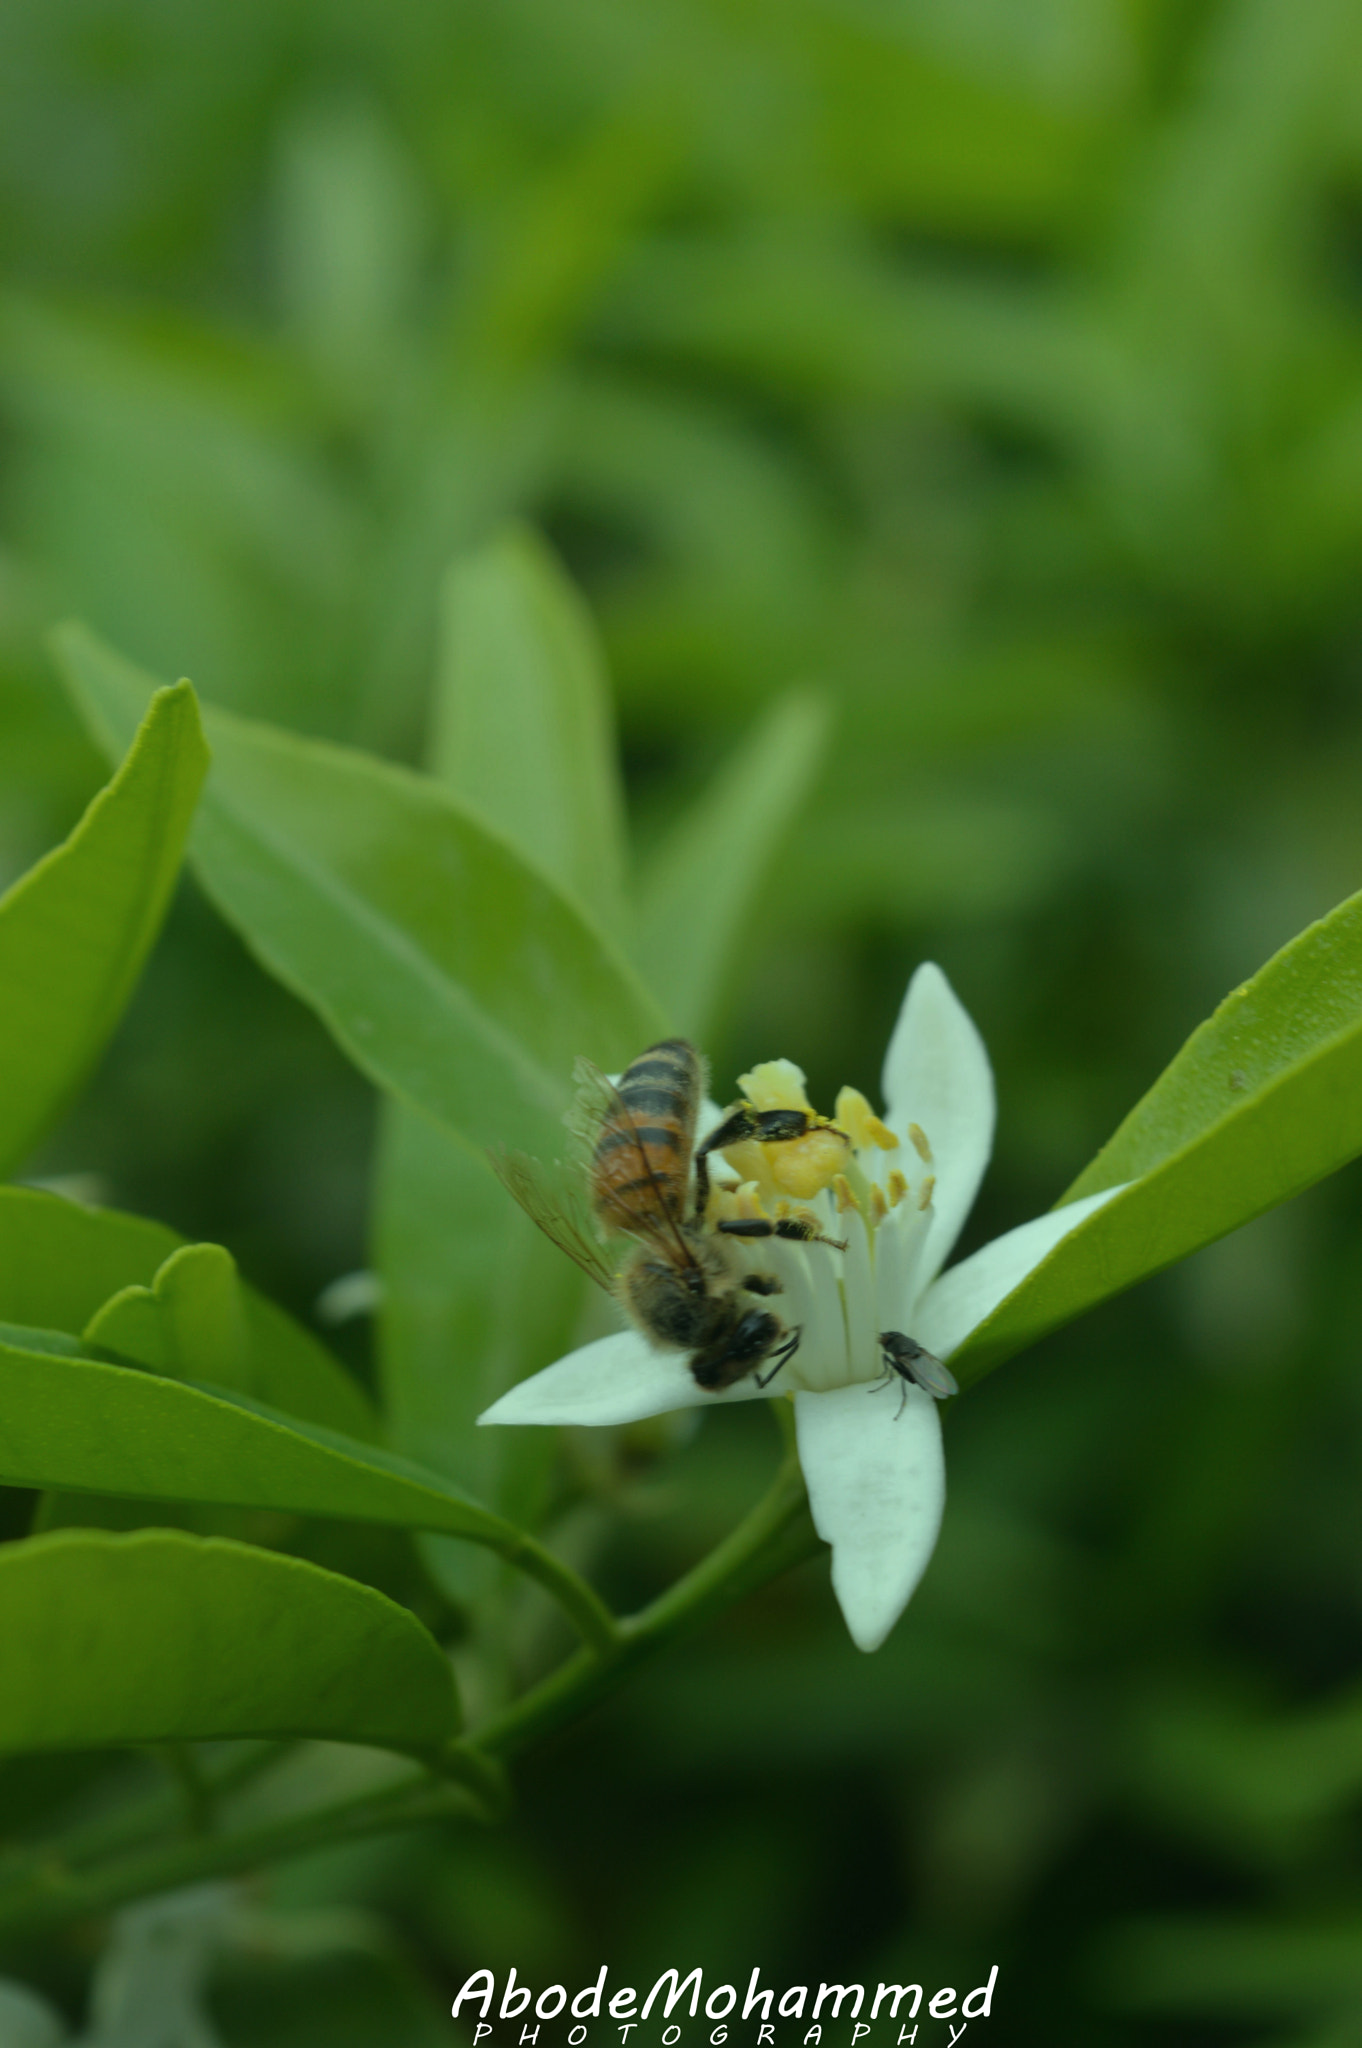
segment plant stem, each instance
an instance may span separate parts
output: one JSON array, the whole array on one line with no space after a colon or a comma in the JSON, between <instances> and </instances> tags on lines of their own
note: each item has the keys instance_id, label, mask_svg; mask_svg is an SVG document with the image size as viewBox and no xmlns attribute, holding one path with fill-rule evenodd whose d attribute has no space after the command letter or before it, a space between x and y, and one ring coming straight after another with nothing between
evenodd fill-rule
<instances>
[{"instance_id":1,"label":"plant stem","mask_svg":"<svg viewBox=\"0 0 1362 2048\"><path fill-rule=\"evenodd\" d=\"M190 1743L175 1740L162 1746L161 1751L167 1767L178 1784L187 1826L191 1834L206 1835L213 1826L216 1807L214 1791Z\"/></svg>"},{"instance_id":2,"label":"plant stem","mask_svg":"<svg viewBox=\"0 0 1362 2048\"><path fill-rule=\"evenodd\" d=\"M153 1848L91 1871L72 1871L53 1859L36 1870L21 1895L0 1898L0 1940L30 1935L67 1921L105 1912L134 1899L212 1877L236 1874L260 1862L468 1811L470 1800L458 1787L433 1783L425 1772L415 1772L396 1786L226 1836L196 1836Z\"/></svg>"},{"instance_id":3,"label":"plant stem","mask_svg":"<svg viewBox=\"0 0 1362 2048\"><path fill-rule=\"evenodd\" d=\"M76 1870L64 1857L81 1837L36 1847L26 1882L0 1891L0 1939L7 1940L109 1910L138 1897L216 1876L234 1875L266 1861L389 1830L495 1809L502 1760L517 1755L584 1713L647 1657L771 1577L818 1552L820 1545L808 1515L798 1462L787 1453L768 1492L725 1540L641 1613L619 1623L610 1618L608 1645L593 1631L593 1648L583 1648L469 1739L450 1743L438 1762L442 1783L422 1769L375 1792L222 1836L198 1834L96 1866Z\"/></svg>"},{"instance_id":4,"label":"plant stem","mask_svg":"<svg viewBox=\"0 0 1362 2048\"><path fill-rule=\"evenodd\" d=\"M527 1535L514 1544L491 1546L512 1565L537 1581L562 1607L592 1652L609 1657L619 1641L620 1627L615 1617L588 1582Z\"/></svg>"},{"instance_id":5,"label":"plant stem","mask_svg":"<svg viewBox=\"0 0 1362 2048\"><path fill-rule=\"evenodd\" d=\"M13 1886L13 1872L37 1870L57 1862L70 1868L137 1847L172 1828L184 1811L184 1796L179 1784L164 1785L145 1797L124 1801L112 1810L37 1843L16 1846L6 1854L0 1874L0 1894ZM202 1774L209 1797L215 1804L243 1787L289 1753L295 1745L288 1741L262 1741L231 1744L232 1755L203 1765Z\"/></svg>"},{"instance_id":6,"label":"plant stem","mask_svg":"<svg viewBox=\"0 0 1362 2048\"><path fill-rule=\"evenodd\" d=\"M696 1626L769 1578L816 1553L821 1546L807 1514L802 1477L796 1459L787 1456L769 1490L734 1532L647 1608L619 1625L617 1646L608 1658L597 1659L580 1651L479 1730L472 1743L487 1755L510 1758L581 1714L618 1684L630 1670L677 1636Z\"/></svg>"}]
</instances>

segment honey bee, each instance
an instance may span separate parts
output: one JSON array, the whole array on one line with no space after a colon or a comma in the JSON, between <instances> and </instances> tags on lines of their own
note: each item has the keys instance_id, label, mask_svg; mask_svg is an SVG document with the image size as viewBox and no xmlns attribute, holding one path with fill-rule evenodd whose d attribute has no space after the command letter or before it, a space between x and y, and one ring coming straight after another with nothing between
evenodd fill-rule
<instances>
[{"instance_id":1,"label":"honey bee","mask_svg":"<svg viewBox=\"0 0 1362 2048\"><path fill-rule=\"evenodd\" d=\"M879 1342L886 1375L880 1385L890 1385L896 1375L901 1383L901 1400L897 1414L901 1416L909 1384L915 1384L939 1401L959 1394L958 1384L944 1363L912 1339L899 1332L889 1331L880 1334Z\"/></svg>"},{"instance_id":2,"label":"honey bee","mask_svg":"<svg viewBox=\"0 0 1362 2048\"><path fill-rule=\"evenodd\" d=\"M803 1110L760 1111L740 1101L697 1149L694 1135L706 1079L703 1059L685 1039L670 1039L647 1048L615 1083L584 1061L577 1063L581 1088L575 1126L588 1147L587 1196L595 1223L636 1241L617 1274L569 1202L547 1188L531 1160L520 1154L493 1156L492 1163L502 1181L543 1231L614 1297L644 1337L657 1346L685 1350L696 1383L707 1391L720 1392L773 1360L758 1383L765 1387L796 1352L802 1330L786 1325L773 1310L753 1304L783 1291L776 1276L744 1269L738 1252L741 1241L775 1238L847 1248L824 1235L813 1220L794 1216L725 1219L709 1224L709 1155L741 1141L782 1142L801 1137L824 1121Z\"/></svg>"}]
</instances>

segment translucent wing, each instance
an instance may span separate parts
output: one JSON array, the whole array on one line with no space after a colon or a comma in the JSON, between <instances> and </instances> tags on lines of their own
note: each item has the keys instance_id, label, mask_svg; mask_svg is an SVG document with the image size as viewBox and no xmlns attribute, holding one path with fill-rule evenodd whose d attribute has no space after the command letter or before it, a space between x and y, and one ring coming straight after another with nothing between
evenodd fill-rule
<instances>
[{"instance_id":1,"label":"translucent wing","mask_svg":"<svg viewBox=\"0 0 1362 2048\"><path fill-rule=\"evenodd\" d=\"M596 1213L607 1230L618 1231L661 1248L665 1255L688 1267L695 1265L694 1255L679 1227L672 1205L674 1198L669 1187L657 1177L644 1144L635 1143L638 1175L653 1180L653 1199L650 1205L636 1197L627 1204L597 1190L601 1205ZM610 1119L620 1133L633 1133L637 1125L615 1081L582 1055L574 1064L575 1098L564 1119L582 1164L584 1179L589 1183L603 1125Z\"/></svg>"},{"instance_id":2,"label":"translucent wing","mask_svg":"<svg viewBox=\"0 0 1362 2048\"><path fill-rule=\"evenodd\" d=\"M945 1365L933 1355L920 1349L909 1368L913 1378L920 1387L937 1400L943 1400L959 1395L958 1383Z\"/></svg>"},{"instance_id":3,"label":"translucent wing","mask_svg":"<svg viewBox=\"0 0 1362 2048\"><path fill-rule=\"evenodd\" d=\"M880 1340L886 1367L905 1381L912 1381L938 1401L958 1395L958 1385L946 1365L912 1339L898 1332L884 1332Z\"/></svg>"},{"instance_id":4,"label":"translucent wing","mask_svg":"<svg viewBox=\"0 0 1362 2048\"><path fill-rule=\"evenodd\" d=\"M572 1070L575 1087L574 1100L562 1119L573 1140L573 1147L584 1168L589 1168L603 1122L617 1109L619 1101L617 1084L585 1057L578 1057Z\"/></svg>"},{"instance_id":5,"label":"translucent wing","mask_svg":"<svg viewBox=\"0 0 1362 2048\"><path fill-rule=\"evenodd\" d=\"M526 1153L510 1150L488 1151L488 1160L497 1177L535 1224L598 1285L608 1292L612 1287L615 1268L594 1234L590 1209L578 1186L578 1177L567 1167L548 1168Z\"/></svg>"}]
</instances>

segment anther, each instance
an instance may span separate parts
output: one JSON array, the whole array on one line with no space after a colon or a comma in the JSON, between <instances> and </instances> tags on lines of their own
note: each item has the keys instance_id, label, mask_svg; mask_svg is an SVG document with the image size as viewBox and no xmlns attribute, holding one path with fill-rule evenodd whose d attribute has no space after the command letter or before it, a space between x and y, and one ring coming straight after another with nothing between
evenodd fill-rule
<instances>
[{"instance_id":1,"label":"anther","mask_svg":"<svg viewBox=\"0 0 1362 2048\"><path fill-rule=\"evenodd\" d=\"M839 1214L844 1214L850 1211L859 1211L860 1205L845 1175L837 1173L830 1184Z\"/></svg>"},{"instance_id":2,"label":"anther","mask_svg":"<svg viewBox=\"0 0 1362 2048\"><path fill-rule=\"evenodd\" d=\"M886 1219L888 1212L888 1205L883 1192L879 1185L872 1183L870 1191L872 1218L877 1225Z\"/></svg>"},{"instance_id":3,"label":"anther","mask_svg":"<svg viewBox=\"0 0 1362 2048\"><path fill-rule=\"evenodd\" d=\"M933 1161L933 1156L929 1142L922 1128L915 1122L909 1124L907 1133L911 1143L924 1164L931 1165Z\"/></svg>"},{"instance_id":4,"label":"anther","mask_svg":"<svg viewBox=\"0 0 1362 2048\"><path fill-rule=\"evenodd\" d=\"M888 1178L888 1195L891 1208L897 1206L900 1201L905 1198L909 1191L909 1185L906 1178L900 1170L892 1169Z\"/></svg>"},{"instance_id":5,"label":"anther","mask_svg":"<svg viewBox=\"0 0 1362 2048\"><path fill-rule=\"evenodd\" d=\"M930 1206L936 1183L936 1176L928 1175L924 1180L919 1191L918 1202L919 1211L924 1211Z\"/></svg>"},{"instance_id":6,"label":"anther","mask_svg":"<svg viewBox=\"0 0 1362 2048\"><path fill-rule=\"evenodd\" d=\"M883 1150L897 1149L900 1141L871 1109L868 1101L859 1090L845 1085L839 1092L835 1107L835 1120L858 1150L874 1145Z\"/></svg>"}]
</instances>

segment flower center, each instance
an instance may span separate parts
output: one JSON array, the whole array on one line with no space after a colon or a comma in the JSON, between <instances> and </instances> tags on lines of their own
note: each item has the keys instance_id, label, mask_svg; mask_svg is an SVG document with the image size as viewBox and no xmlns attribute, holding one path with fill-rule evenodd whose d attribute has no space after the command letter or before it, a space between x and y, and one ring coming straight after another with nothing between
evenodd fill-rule
<instances>
[{"instance_id":1,"label":"flower center","mask_svg":"<svg viewBox=\"0 0 1362 2048\"><path fill-rule=\"evenodd\" d=\"M787 1389L825 1390L855 1380L874 1380L883 1370L879 1336L887 1330L909 1334L916 1265L934 1185L930 1145L917 1124L907 1127L907 1146L875 1113L861 1091L845 1086L837 1096L834 1118L820 1116L808 1099L802 1071L789 1060L775 1060L738 1077L744 1100L757 1112L799 1111L811 1121L797 1137L763 1141L752 1137L723 1150L739 1185L714 1189L717 1218L805 1217L827 1238L845 1241L846 1252L820 1244L743 1238L743 1260L780 1281L779 1314L802 1330L801 1344L788 1369Z\"/></svg>"}]
</instances>

